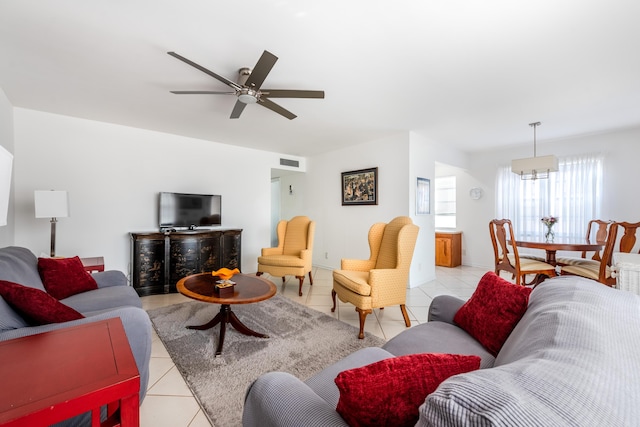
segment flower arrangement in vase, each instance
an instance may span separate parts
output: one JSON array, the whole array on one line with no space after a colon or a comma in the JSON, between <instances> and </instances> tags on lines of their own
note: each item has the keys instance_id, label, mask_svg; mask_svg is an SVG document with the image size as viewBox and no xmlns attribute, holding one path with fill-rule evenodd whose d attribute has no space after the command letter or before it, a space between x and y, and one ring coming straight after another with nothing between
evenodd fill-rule
<instances>
[{"instance_id":1,"label":"flower arrangement in vase","mask_svg":"<svg viewBox=\"0 0 640 427\"><path fill-rule=\"evenodd\" d=\"M553 231L553 226L558 220L559 219L553 216L546 216L541 219L541 220L545 225L546 226L545 239L546 242L553 242L555 235Z\"/></svg>"}]
</instances>

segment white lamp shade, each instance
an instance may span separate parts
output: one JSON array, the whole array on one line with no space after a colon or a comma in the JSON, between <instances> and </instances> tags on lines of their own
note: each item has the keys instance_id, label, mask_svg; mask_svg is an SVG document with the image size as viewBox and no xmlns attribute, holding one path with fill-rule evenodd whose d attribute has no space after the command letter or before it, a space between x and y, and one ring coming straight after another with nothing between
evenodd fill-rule
<instances>
[{"instance_id":1,"label":"white lamp shade","mask_svg":"<svg viewBox=\"0 0 640 427\"><path fill-rule=\"evenodd\" d=\"M7 224L8 209L9 203L11 185L12 165L13 155L8 151L4 147L0 146L0 226L3 226Z\"/></svg>"},{"instance_id":2,"label":"white lamp shade","mask_svg":"<svg viewBox=\"0 0 640 427\"><path fill-rule=\"evenodd\" d=\"M35 205L35 218L60 218L69 216L69 212L68 195L67 191L41 190L36 190L34 195Z\"/></svg>"},{"instance_id":3,"label":"white lamp shade","mask_svg":"<svg viewBox=\"0 0 640 427\"><path fill-rule=\"evenodd\" d=\"M559 170L558 160L555 156L551 155L547 156L543 156L512 160L511 169L512 167L512 172L521 175L528 175L545 174L548 172L555 172Z\"/></svg>"}]
</instances>

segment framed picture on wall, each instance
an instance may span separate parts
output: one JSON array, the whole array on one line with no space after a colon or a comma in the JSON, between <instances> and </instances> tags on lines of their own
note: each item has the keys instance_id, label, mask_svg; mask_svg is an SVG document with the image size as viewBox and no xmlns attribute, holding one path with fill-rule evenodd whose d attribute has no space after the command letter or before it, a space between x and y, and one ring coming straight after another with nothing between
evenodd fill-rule
<instances>
[{"instance_id":1,"label":"framed picture on wall","mask_svg":"<svg viewBox=\"0 0 640 427\"><path fill-rule=\"evenodd\" d=\"M346 172L341 172L341 180L342 206L355 205L378 205L378 167Z\"/></svg>"},{"instance_id":2,"label":"framed picture on wall","mask_svg":"<svg viewBox=\"0 0 640 427\"><path fill-rule=\"evenodd\" d=\"M417 177L416 198L416 214L430 214L430 180L425 178Z\"/></svg>"}]
</instances>

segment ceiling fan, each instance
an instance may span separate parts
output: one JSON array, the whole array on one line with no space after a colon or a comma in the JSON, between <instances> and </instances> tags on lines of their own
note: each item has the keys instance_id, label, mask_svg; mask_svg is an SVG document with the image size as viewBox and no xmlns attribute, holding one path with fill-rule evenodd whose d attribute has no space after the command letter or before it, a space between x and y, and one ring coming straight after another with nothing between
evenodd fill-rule
<instances>
[{"instance_id":1,"label":"ceiling fan","mask_svg":"<svg viewBox=\"0 0 640 427\"><path fill-rule=\"evenodd\" d=\"M240 68L237 82L232 81L213 72L174 52L166 52L170 55L213 77L231 87L233 91L222 92L218 91L170 91L175 94L212 94L235 95L237 100L230 116L231 120L239 118L246 105L257 103L291 120L297 116L274 102L269 98L324 98L324 91L272 89L261 89L262 84L278 59L275 55L265 50L253 69L246 67Z\"/></svg>"}]
</instances>

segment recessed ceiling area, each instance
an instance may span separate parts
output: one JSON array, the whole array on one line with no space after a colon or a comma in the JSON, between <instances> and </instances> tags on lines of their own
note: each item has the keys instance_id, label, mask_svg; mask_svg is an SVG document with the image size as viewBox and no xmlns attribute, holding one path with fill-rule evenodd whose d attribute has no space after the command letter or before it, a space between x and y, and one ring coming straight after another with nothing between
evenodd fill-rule
<instances>
[{"instance_id":1,"label":"recessed ceiling area","mask_svg":"<svg viewBox=\"0 0 640 427\"><path fill-rule=\"evenodd\" d=\"M532 143L529 123L540 120L539 141L640 126L640 24L640 1L540 1L536 2L490 1L372 1L250 0L240 3L197 0L186 2L160 1L8 0L0 1L0 86L13 106L141 128L292 155L309 156L376 139L397 132L413 131L468 152ZM166 54L172 50L233 81L242 67L252 67L265 49L279 58L263 84L268 88L324 90L325 99L282 99L277 102L298 116L292 121L268 109L249 104L238 120L228 119L236 97L174 95L171 90L223 91L229 87Z\"/></svg>"}]
</instances>

